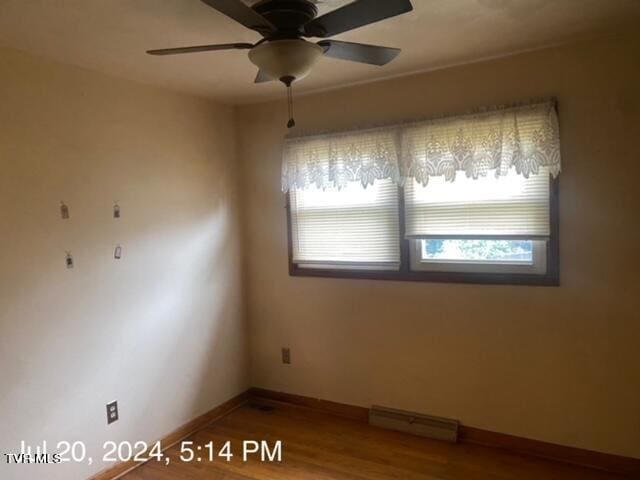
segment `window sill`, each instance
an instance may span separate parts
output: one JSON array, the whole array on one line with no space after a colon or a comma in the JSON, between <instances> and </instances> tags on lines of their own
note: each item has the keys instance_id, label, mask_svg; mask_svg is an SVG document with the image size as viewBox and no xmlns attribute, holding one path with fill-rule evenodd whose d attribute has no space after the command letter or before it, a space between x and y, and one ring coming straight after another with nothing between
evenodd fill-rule
<instances>
[{"instance_id":1,"label":"window sill","mask_svg":"<svg viewBox=\"0 0 640 480\"><path fill-rule=\"evenodd\" d=\"M446 283L456 283L498 285L558 286L560 285L558 273L536 274L489 273L446 272L367 270L346 270L301 268L294 264L290 264L289 272L290 276L301 277L352 279L398 281Z\"/></svg>"}]
</instances>

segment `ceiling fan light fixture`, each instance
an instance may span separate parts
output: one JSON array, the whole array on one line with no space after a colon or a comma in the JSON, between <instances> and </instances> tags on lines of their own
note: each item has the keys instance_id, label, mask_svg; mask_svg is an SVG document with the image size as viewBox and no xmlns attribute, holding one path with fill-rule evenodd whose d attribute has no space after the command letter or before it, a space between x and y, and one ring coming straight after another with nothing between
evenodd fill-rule
<instances>
[{"instance_id":1,"label":"ceiling fan light fixture","mask_svg":"<svg viewBox=\"0 0 640 480\"><path fill-rule=\"evenodd\" d=\"M249 60L258 67L262 73L270 78L279 80L288 79L300 80L306 76L324 53L324 48L316 44L300 39L279 39L281 40L266 41L257 45L249 51Z\"/></svg>"}]
</instances>

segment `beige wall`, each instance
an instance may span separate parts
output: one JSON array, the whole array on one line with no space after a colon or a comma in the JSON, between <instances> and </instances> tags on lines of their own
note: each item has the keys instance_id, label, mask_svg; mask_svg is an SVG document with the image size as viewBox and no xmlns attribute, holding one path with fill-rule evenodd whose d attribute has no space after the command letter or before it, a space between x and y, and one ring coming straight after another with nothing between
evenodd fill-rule
<instances>
[{"instance_id":1,"label":"beige wall","mask_svg":"<svg viewBox=\"0 0 640 480\"><path fill-rule=\"evenodd\" d=\"M252 344L252 373L255 386L360 405L378 404L461 419L464 424L525 437L640 458L640 400L639 228L640 128L640 48L638 38L626 37L553 49L298 98L295 103L300 133L349 128L424 117L476 107L554 95L559 99L564 170L561 176L561 288L483 286L288 277L284 197L280 192L280 148L286 120L285 101L244 107L239 113L241 155L244 165L246 279ZM291 347L292 366L280 365L280 346Z\"/></svg>"},{"instance_id":2,"label":"beige wall","mask_svg":"<svg viewBox=\"0 0 640 480\"><path fill-rule=\"evenodd\" d=\"M0 49L0 411L0 453L19 451L19 442L84 440L95 464L10 467L0 461L0 478L7 480L37 478L73 480L85 478L104 467L100 461L105 440L155 440L249 387L248 360L241 292L237 178L235 160L234 111L209 102L111 78L76 68L52 63L11 50ZM107 427L105 403L118 399L121 420ZM59 200L71 206L71 220L60 220ZM65 269L65 250L72 250L76 263L74 270ZM122 206L122 219L112 220L113 200ZM113 260L113 247L120 242L124 249L121 261Z\"/></svg>"}]
</instances>

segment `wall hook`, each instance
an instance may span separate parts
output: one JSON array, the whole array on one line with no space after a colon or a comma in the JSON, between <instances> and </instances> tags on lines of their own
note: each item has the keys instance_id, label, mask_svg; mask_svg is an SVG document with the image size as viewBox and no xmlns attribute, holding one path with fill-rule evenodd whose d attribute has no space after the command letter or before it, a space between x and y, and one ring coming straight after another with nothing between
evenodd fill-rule
<instances>
[{"instance_id":1,"label":"wall hook","mask_svg":"<svg viewBox=\"0 0 640 480\"><path fill-rule=\"evenodd\" d=\"M64 219L69 219L70 217L69 208L62 200L60 203L60 210L61 218Z\"/></svg>"},{"instance_id":2,"label":"wall hook","mask_svg":"<svg viewBox=\"0 0 640 480\"><path fill-rule=\"evenodd\" d=\"M66 261L65 259L67 269L71 269L74 268L74 260L72 255L70 251L66 251Z\"/></svg>"}]
</instances>

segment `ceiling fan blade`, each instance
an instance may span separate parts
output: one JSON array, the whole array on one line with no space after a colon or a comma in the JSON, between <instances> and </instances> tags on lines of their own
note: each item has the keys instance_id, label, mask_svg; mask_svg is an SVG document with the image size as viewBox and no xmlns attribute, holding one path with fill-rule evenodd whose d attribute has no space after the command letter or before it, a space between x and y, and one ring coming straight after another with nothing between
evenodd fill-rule
<instances>
[{"instance_id":1,"label":"ceiling fan blade","mask_svg":"<svg viewBox=\"0 0 640 480\"><path fill-rule=\"evenodd\" d=\"M259 70L254 82L255 83L262 83L272 81L274 80L272 78L267 76L263 71Z\"/></svg>"},{"instance_id":2,"label":"ceiling fan blade","mask_svg":"<svg viewBox=\"0 0 640 480\"><path fill-rule=\"evenodd\" d=\"M266 18L245 4L240 0L200 0L204 3L250 29L255 30L261 33L270 33L276 30L275 26L269 22Z\"/></svg>"},{"instance_id":3,"label":"ceiling fan blade","mask_svg":"<svg viewBox=\"0 0 640 480\"><path fill-rule=\"evenodd\" d=\"M332 36L408 12L412 11L413 7L410 0L357 0L353 2L317 18L306 24L304 28L306 36L325 38Z\"/></svg>"},{"instance_id":4,"label":"ceiling fan blade","mask_svg":"<svg viewBox=\"0 0 640 480\"><path fill-rule=\"evenodd\" d=\"M254 44L246 43L233 43L231 44L227 44L207 45L184 47L162 49L148 50L146 53L153 55L168 55L214 51L222 50L243 49L251 49Z\"/></svg>"},{"instance_id":5,"label":"ceiling fan blade","mask_svg":"<svg viewBox=\"0 0 640 480\"><path fill-rule=\"evenodd\" d=\"M317 43L325 49L325 55L334 58L380 66L385 65L397 57L401 50L397 48L392 48L356 43L331 40L324 40Z\"/></svg>"}]
</instances>

